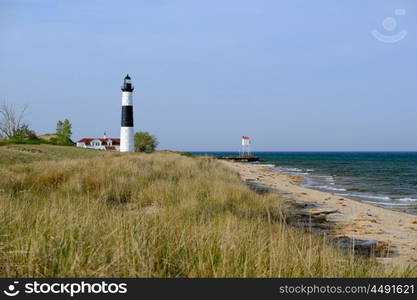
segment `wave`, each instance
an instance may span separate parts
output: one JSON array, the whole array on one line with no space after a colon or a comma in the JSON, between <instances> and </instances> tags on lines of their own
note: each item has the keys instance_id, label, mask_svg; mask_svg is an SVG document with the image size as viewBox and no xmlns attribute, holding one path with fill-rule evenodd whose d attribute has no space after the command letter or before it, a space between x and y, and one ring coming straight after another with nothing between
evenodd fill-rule
<instances>
[{"instance_id":1,"label":"wave","mask_svg":"<svg viewBox=\"0 0 417 300\"><path fill-rule=\"evenodd\" d=\"M386 200L390 200L392 199L388 196L381 196L367 195L363 195L361 196L366 198L373 199L377 199Z\"/></svg>"},{"instance_id":2,"label":"wave","mask_svg":"<svg viewBox=\"0 0 417 300\"><path fill-rule=\"evenodd\" d=\"M273 164L267 164L257 163L253 163L254 165L259 166L273 168L277 167Z\"/></svg>"},{"instance_id":3,"label":"wave","mask_svg":"<svg viewBox=\"0 0 417 300\"><path fill-rule=\"evenodd\" d=\"M349 188L348 191L351 192L365 192L369 191L367 189L359 188Z\"/></svg>"},{"instance_id":4,"label":"wave","mask_svg":"<svg viewBox=\"0 0 417 300\"><path fill-rule=\"evenodd\" d=\"M338 188L330 186L324 185L321 185L317 186L313 186L320 189L324 189L334 191L346 191L346 189L342 188Z\"/></svg>"},{"instance_id":5,"label":"wave","mask_svg":"<svg viewBox=\"0 0 417 300\"><path fill-rule=\"evenodd\" d=\"M332 185L336 184L335 183L335 181L333 177L329 176L330 177L326 177L325 180L327 182Z\"/></svg>"},{"instance_id":6,"label":"wave","mask_svg":"<svg viewBox=\"0 0 417 300\"><path fill-rule=\"evenodd\" d=\"M382 196L365 194L351 193L338 193L338 195L342 196L359 198L363 200L363 202L369 203L372 204L377 204L387 206L409 206L415 204L411 202L416 202L417 202L417 199L411 198L407 198L393 199L387 196ZM399 202L409 202L411 203L397 203ZM372 200L381 200L383 201L370 201ZM382 202L388 200L393 202ZM367 200L367 199L371 199L371 200Z\"/></svg>"},{"instance_id":7,"label":"wave","mask_svg":"<svg viewBox=\"0 0 417 300\"><path fill-rule=\"evenodd\" d=\"M407 198L394 199L398 201L409 202L417 202L417 199L413 198L409 198L405 197Z\"/></svg>"},{"instance_id":8,"label":"wave","mask_svg":"<svg viewBox=\"0 0 417 300\"><path fill-rule=\"evenodd\" d=\"M283 170L291 172L303 172L304 170L297 168L284 168L286 167L282 168Z\"/></svg>"},{"instance_id":9,"label":"wave","mask_svg":"<svg viewBox=\"0 0 417 300\"><path fill-rule=\"evenodd\" d=\"M338 195L349 197L350 196L351 196L359 198L375 199L386 200L391 200L391 198L387 196L381 196L365 194L351 193L342 193Z\"/></svg>"},{"instance_id":10,"label":"wave","mask_svg":"<svg viewBox=\"0 0 417 300\"><path fill-rule=\"evenodd\" d=\"M334 176L324 175L314 175L311 177L317 178L321 180L323 180L330 184L334 184L335 180L333 177Z\"/></svg>"},{"instance_id":11,"label":"wave","mask_svg":"<svg viewBox=\"0 0 417 300\"><path fill-rule=\"evenodd\" d=\"M274 169L278 172L279 172L296 175L310 175L310 173L306 170L297 168L281 167L277 167Z\"/></svg>"},{"instance_id":12,"label":"wave","mask_svg":"<svg viewBox=\"0 0 417 300\"><path fill-rule=\"evenodd\" d=\"M386 202L382 202L370 201L364 200L363 202L369 203L371 204L375 204L389 206L393 207L394 206L409 206L410 204L399 203L389 202L390 203Z\"/></svg>"}]
</instances>

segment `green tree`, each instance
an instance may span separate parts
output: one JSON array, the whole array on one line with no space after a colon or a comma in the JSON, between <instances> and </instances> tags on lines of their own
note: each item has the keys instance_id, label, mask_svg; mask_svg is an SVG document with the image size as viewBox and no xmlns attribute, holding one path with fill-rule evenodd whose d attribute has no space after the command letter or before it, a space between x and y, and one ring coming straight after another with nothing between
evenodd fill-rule
<instances>
[{"instance_id":1,"label":"green tree","mask_svg":"<svg viewBox=\"0 0 417 300\"><path fill-rule=\"evenodd\" d=\"M71 139L72 131L72 125L68 119L66 119L63 121L59 120L57 123L56 130L57 140L57 144L66 145L72 145L73 143Z\"/></svg>"},{"instance_id":2,"label":"green tree","mask_svg":"<svg viewBox=\"0 0 417 300\"><path fill-rule=\"evenodd\" d=\"M31 131L29 127L27 124L23 124L19 127L21 128L16 129L14 135L10 138L20 140L25 139L30 140L34 140L38 139L37 135L36 134L32 129Z\"/></svg>"},{"instance_id":3,"label":"green tree","mask_svg":"<svg viewBox=\"0 0 417 300\"><path fill-rule=\"evenodd\" d=\"M148 132L136 132L134 137L135 145L135 151L138 152L144 152L149 153L155 151L155 150L159 143L156 137Z\"/></svg>"}]
</instances>

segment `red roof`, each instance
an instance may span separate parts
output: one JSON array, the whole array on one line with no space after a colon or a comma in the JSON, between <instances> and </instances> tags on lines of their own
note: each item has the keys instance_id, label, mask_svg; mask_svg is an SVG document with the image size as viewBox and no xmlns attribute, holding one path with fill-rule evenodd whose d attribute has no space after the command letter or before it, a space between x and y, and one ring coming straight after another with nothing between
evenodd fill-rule
<instances>
[{"instance_id":1,"label":"red roof","mask_svg":"<svg viewBox=\"0 0 417 300\"><path fill-rule=\"evenodd\" d=\"M87 145L92 144L90 143L94 140L100 140L102 143L105 142L107 143L108 140L110 140L112 141L112 145L120 145L120 138L105 138L107 139L101 138L84 138L78 141L80 143L85 143Z\"/></svg>"},{"instance_id":2,"label":"red roof","mask_svg":"<svg viewBox=\"0 0 417 300\"><path fill-rule=\"evenodd\" d=\"M242 136L242 139L246 139L248 140L251 139L247 136Z\"/></svg>"}]
</instances>

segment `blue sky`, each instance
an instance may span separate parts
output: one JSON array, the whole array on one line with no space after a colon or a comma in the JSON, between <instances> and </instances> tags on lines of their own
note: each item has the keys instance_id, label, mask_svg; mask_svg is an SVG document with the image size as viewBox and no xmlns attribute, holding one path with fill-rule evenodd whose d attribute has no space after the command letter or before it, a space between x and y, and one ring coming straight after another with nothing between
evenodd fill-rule
<instances>
[{"instance_id":1,"label":"blue sky","mask_svg":"<svg viewBox=\"0 0 417 300\"><path fill-rule=\"evenodd\" d=\"M131 74L135 87L135 129L149 131L159 137L160 149L187 150L239 150L241 135L250 135L253 140L253 150L299 151L342 150L417 150L417 58L417 1L352 0L348 1L320 0L230 0L226 1L144 0L135 1L85 0L0 0L0 100L19 105L29 104L27 120L38 134L54 131L57 120L67 118L72 122L74 139L101 135L105 132L114 137L119 137L121 92L120 85L125 73ZM408 35L397 43L386 43L375 38L370 32L375 29L389 38L406 29ZM384 26L383 22L388 16L396 20L396 28ZM405 15L396 13L396 9L404 9Z\"/></svg>"}]
</instances>

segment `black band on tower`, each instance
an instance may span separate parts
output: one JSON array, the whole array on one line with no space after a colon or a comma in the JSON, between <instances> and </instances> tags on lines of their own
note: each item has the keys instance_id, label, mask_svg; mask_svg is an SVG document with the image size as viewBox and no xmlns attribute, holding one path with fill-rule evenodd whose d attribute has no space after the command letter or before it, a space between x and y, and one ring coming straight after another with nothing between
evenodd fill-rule
<instances>
[{"instance_id":1,"label":"black band on tower","mask_svg":"<svg viewBox=\"0 0 417 300\"><path fill-rule=\"evenodd\" d=\"M133 127L133 106L122 106L122 110L121 125L123 127Z\"/></svg>"},{"instance_id":2,"label":"black band on tower","mask_svg":"<svg viewBox=\"0 0 417 300\"><path fill-rule=\"evenodd\" d=\"M121 88L122 91L127 92L131 92L135 89L134 88L131 83L125 83Z\"/></svg>"}]
</instances>

